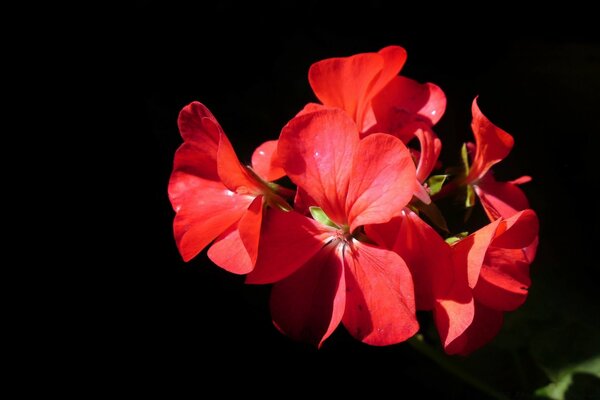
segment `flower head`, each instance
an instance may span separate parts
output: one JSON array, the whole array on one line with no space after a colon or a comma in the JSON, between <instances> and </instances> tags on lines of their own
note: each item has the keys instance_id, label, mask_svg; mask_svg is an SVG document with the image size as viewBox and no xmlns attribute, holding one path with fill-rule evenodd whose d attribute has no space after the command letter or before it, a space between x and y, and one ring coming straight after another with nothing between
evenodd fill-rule
<instances>
[{"instance_id":1,"label":"flower head","mask_svg":"<svg viewBox=\"0 0 600 400\"><path fill-rule=\"evenodd\" d=\"M465 238L452 244L452 258L457 268L466 271L468 284L474 299L474 312L473 321L464 332L451 343L446 343L446 351L450 353L467 354L491 340L500 330L504 312L513 310L522 305L526 298L530 284L529 267L535 257L538 241L539 224L536 214L531 210L523 210L506 219L498 219Z\"/></svg>"},{"instance_id":2,"label":"flower head","mask_svg":"<svg viewBox=\"0 0 600 400\"><path fill-rule=\"evenodd\" d=\"M275 325L290 337L319 345L342 323L354 337L369 344L382 345L400 342L412 336L418 328L415 313L412 280L405 263L397 254L366 242L362 236L363 225L385 222L399 214L412 197L416 171L408 151L401 141L391 135L375 134L361 140L355 123L342 110L323 110L296 117L284 127L279 141L278 152L282 165L290 179L305 191L312 204L314 220L295 212L271 212L263 227L263 239L255 270L247 276L247 283L275 283L270 306Z\"/></svg>"},{"instance_id":3,"label":"flower head","mask_svg":"<svg viewBox=\"0 0 600 400\"><path fill-rule=\"evenodd\" d=\"M471 125L475 139L475 146L469 146L473 151L472 163L468 168L468 173L464 182L473 187L491 221L495 220L500 217L509 217L519 211L529 208L529 203L525 195L517 185L528 182L531 178L526 176L507 182L497 182L491 170L493 166L507 157L514 144L514 140L512 136L492 123L480 110L476 98L472 104L473 121Z\"/></svg>"},{"instance_id":4,"label":"flower head","mask_svg":"<svg viewBox=\"0 0 600 400\"><path fill-rule=\"evenodd\" d=\"M204 105L198 102L192 102L181 110L178 121L179 129L184 142L176 152L173 170L169 183L169 197L175 211L174 230L177 246L184 260L189 261L214 240L208 254L212 261L226 270L237 273L248 273L256 261L263 211L266 205L285 207L287 203L278 193L279 187L260 178L256 172L240 163L227 137L214 116ZM259 147L252 158L254 168L269 179L275 179L284 175L273 155L275 148L273 143L267 142Z\"/></svg>"}]
</instances>

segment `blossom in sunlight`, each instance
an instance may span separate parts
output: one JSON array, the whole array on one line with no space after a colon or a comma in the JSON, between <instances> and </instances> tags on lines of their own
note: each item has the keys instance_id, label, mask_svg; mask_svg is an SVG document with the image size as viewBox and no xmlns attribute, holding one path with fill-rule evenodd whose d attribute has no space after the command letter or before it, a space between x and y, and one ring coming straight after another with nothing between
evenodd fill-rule
<instances>
[{"instance_id":1,"label":"blossom in sunlight","mask_svg":"<svg viewBox=\"0 0 600 400\"><path fill-rule=\"evenodd\" d=\"M362 137L375 132L381 132L396 135L406 144L416 138L421 148L413 153L417 159L417 178L422 184L435 166L441 150L441 142L432 129L442 116L446 107L446 98L443 92L438 86L431 83L422 84L408 78L398 75L406 60L406 51L400 46L388 46L375 53L363 53L348 57L326 59L313 64L309 71L309 80L315 94L323 105L311 103L304 108L303 112L329 107L340 108L346 111L358 125ZM421 187L417 187L416 196L425 202L429 202L427 194Z\"/></svg>"},{"instance_id":2,"label":"blossom in sunlight","mask_svg":"<svg viewBox=\"0 0 600 400\"><path fill-rule=\"evenodd\" d=\"M242 274L251 271L256 260L263 214L267 205L282 208L290 208L281 194L284 189L263 179L273 180L285 175L273 155L276 148L273 142L267 142L258 148L252 158L253 168L243 166L239 161L227 137L211 112L201 103L193 102L182 109L178 121L179 130L184 141L176 153L168 190L170 199L176 214L174 222L174 232L177 245L184 260L189 261L214 240L208 252L211 261L229 271Z\"/></svg>"},{"instance_id":3,"label":"blossom in sunlight","mask_svg":"<svg viewBox=\"0 0 600 400\"><path fill-rule=\"evenodd\" d=\"M471 125L475 139L475 145L469 144L468 148L472 150L472 160L463 184L471 185L479 198L484 209L491 221L501 217L509 217L519 211L529 208L529 203L524 193L517 185L531 181L530 176L524 176L508 182L499 182L494 178L491 167L506 158L515 143L512 136L492 123L480 110L476 98L472 104L472 111L473 119Z\"/></svg>"},{"instance_id":4,"label":"blossom in sunlight","mask_svg":"<svg viewBox=\"0 0 600 400\"><path fill-rule=\"evenodd\" d=\"M276 326L290 337L320 346L341 322L355 338L373 345L386 345L406 340L417 332L412 277L402 258L393 252L372 244L365 236L362 227L368 224L385 222L399 214L412 197L416 171L409 152L399 139L390 135L374 134L360 141L356 124L343 111L329 109L297 116L284 127L279 140L278 151L281 163L290 179L305 191L311 202L312 219L297 212L271 212L265 221L256 268L247 278L247 283L274 283L271 299L272 318Z\"/></svg>"},{"instance_id":5,"label":"blossom in sunlight","mask_svg":"<svg viewBox=\"0 0 600 400\"><path fill-rule=\"evenodd\" d=\"M468 284L474 299L474 313L473 320L466 330L451 343L446 345L446 351L451 354L467 354L480 347L496 336L502 325L504 312L514 310L522 305L526 298L530 284L529 266L534 260L537 248L539 225L538 218L534 211L528 209L517 213L508 219L500 218L452 245L452 257L456 266L467 273Z\"/></svg>"}]
</instances>

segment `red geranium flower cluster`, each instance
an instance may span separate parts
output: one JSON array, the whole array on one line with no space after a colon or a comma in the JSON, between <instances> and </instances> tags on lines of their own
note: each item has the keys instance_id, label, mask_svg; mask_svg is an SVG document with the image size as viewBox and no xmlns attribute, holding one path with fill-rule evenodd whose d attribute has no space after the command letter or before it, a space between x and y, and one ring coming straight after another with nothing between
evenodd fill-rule
<instances>
[{"instance_id":1,"label":"red geranium flower cluster","mask_svg":"<svg viewBox=\"0 0 600 400\"><path fill-rule=\"evenodd\" d=\"M254 151L250 167L240 163L225 133L211 112L201 103L193 102L180 111L179 128L184 142L175 155L174 167L169 184L169 194L175 213L174 234L180 253L187 262L209 245L208 257L220 267L237 274L247 274L247 284L272 284L271 311L274 324L285 335L320 346L341 323L358 340L377 346L400 343L419 331L415 310L431 310L445 351L450 354L468 354L494 337L500 329L504 312L516 309L524 302L530 285L529 270L538 242L538 219L518 185L531 179L527 176L510 182L496 182L490 168L507 156L513 145L513 137L493 124L480 112L476 99L472 106L474 143L463 146L464 165L449 175L430 175L439 165L441 142L432 129L445 112L446 98L440 87L430 83L422 84L398 74L406 60L406 50L392 45L380 51L324 60L310 66L309 82L320 103L310 103L282 128L279 140L266 142ZM490 222L469 235L451 235L434 200L452 193L466 195L466 205L472 207L478 196ZM286 175L297 187L293 191L275 182Z\"/></svg>"}]
</instances>

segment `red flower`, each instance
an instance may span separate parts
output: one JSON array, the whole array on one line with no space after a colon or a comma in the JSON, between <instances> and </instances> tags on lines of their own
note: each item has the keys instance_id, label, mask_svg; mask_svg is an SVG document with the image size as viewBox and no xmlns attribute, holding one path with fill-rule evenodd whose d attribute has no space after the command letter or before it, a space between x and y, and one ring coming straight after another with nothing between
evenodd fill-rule
<instances>
[{"instance_id":1,"label":"red flower","mask_svg":"<svg viewBox=\"0 0 600 400\"><path fill-rule=\"evenodd\" d=\"M366 233L378 244L397 253L404 259L412 274L415 288L416 309L421 310L433 310L435 320L443 345L447 346L463 333L472 322L474 313L473 297L468 286L466 268L459 268L453 263L451 248L436 231L409 209L405 209L401 216L393 218L389 223L366 226Z\"/></svg>"},{"instance_id":2,"label":"red flower","mask_svg":"<svg viewBox=\"0 0 600 400\"><path fill-rule=\"evenodd\" d=\"M446 97L439 87L431 83L421 84L413 80L398 75L406 60L406 51L398 46L388 46L376 53L362 53L350 57L326 59L312 65L309 71L309 80L315 94L324 105L309 104L302 112L311 111L325 107L336 107L345 110L357 124L362 137L375 132L382 132L392 134L398 137L406 144L416 137L420 143L420 151L418 155L417 179L423 184L435 166L441 150L441 143L431 128L443 115L446 105ZM417 197L428 203L429 199L422 187L418 187Z\"/></svg>"},{"instance_id":3,"label":"red flower","mask_svg":"<svg viewBox=\"0 0 600 400\"><path fill-rule=\"evenodd\" d=\"M326 59L313 64L309 71L309 81L314 92L324 106L341 108L347 112L357 124L362 136L374 132L383 132L397 135L405 142L412 139L413 133L405 130L406 126L415 122L421 122L431 126L438 122L445 110L446 104L445 95L438 86L430 83L420 84L410 79L398 75L406 60L406 51L398 46L388 46L376 53L363 53L348 57Z\"/></svg>"},{"instance_id":4,"label":"red flower","mask_svg":"<svg viewBox=\"0 0 600 400\"><path fill-rule=\"evenodd\" d=\"M502 324L503 312L516 309L525 302L530 284L529 267L535 256L537 247L539 226L537 217L533 210L523 210L506 219L500 219L452 245L452 254L455 265L467 272L468 284L475 300L473 321L464 332L444 347L449 354L467 354L487 343L498 333Z\"/></svg>"},{"instance_id":5,"label":"red flower","mask_svg":"<svg viewBox=\"0 0 600 400\"><path fill-rule=\"evenodd\" d=\"M176 215L174 222L174 232L177 245L184 260L189 261L214 240L208 254L212 261L226 270L241 274L251 271L256 260L264 205L286 207L286 202L276 193L283 189L260 178L257 173L272 181L284 175L273 156L276 146L273 142L267 142L258 148L252 158L253 170L241 165L230 143L218 122L208 109L199 102L193 102L181 110L178 121L179 129L184 142L176 152L173 171L169 183L169 196Z\"/></svg>"},{"instance_id":6,"label":"red flower","mask_svg":"<svg viewBox=\"0 0 600 400\"><path fill-rule=\"evenodd\" d=\"M505 158L509 153L514 145L514 141L512 136L489 121L480 110L475 99L472 104L473 121L471 125L475 138L475 146L473 159L467 175L465 183L473 186L489 218L493 221L501 217L507 218L522 210L529 208L529 203L525 195L517 185L532 180L528 175L509 182L497 182L490 171L491 167Z\"/></svg>"},{"instance_id":7,"label":"red flower","mask_svg":"<svg viewBox=\"0 0 600 400\"><path fill-rule=\"evenodd\" d=\"M309 342L318 346L342 323L355 338L373 345L384 345L401 342L416 333L418 324L416 320L412 279L404 261L395 253L363 241L362 225L384 223L400 213L412 197L416 171L408 150L395 136L374 133L361 141L355 124L344 111L328 109L297 116L285 126L279 139L278 154L287 174L314 206L311 210L316 219L310 219L297 212L271 211L264 221L259 253L255 270L247 276L247 283L275 283L271 298L271 310L274 323L284 333L295 339Z\"/></svg>"}]
</instances>

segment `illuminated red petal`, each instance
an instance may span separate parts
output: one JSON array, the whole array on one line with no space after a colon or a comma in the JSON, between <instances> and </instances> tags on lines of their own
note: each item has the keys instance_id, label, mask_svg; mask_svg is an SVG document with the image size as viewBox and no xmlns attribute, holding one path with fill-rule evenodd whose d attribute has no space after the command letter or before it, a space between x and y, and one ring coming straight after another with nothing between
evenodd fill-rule
<instances>
[{"instance_id":1,"label":"illuminated red petal","mask_svg":"<svg viewBox=\"0 0 600 400\"><path fill-rule=\"evenodd\" d=\"M221 180L230 190L235 191L242 194L247 193L256 193L261 191L262 186L239 161L231 144L225 134L221 133L219 140L219 146L217 156L218 173Z\"/></svg>"},{"instance_id":2,"label":"illuminated red petal","mask_svg":"<svg viewBox=\"0 0 600 400\"><path fill-rule=\"evenodd\" d=\"M263 179L267 181L274 181L284 176L285 172L282 167L277 156L277 148L278 140L271 140L273 141L268 141L259 146L254 152L252 156L252 166L255 172Z\"/></svg>"},{"instance_id":3,"label":"illuminated red petal","mask_svg":"<svg viewBox=\"0 0 600 400\"><path fill-rule=\"evenodd\" d=\"M222 268L231 272L239 274L245 274L250 272L254 267L257 258L262 218L264 206L264 200L263 196L257 196L242 216L237 224L231 229L219 238L210 248L208 252L209 258L216 264Z\"/></svg>"},{"instance_id":4,"label":"illuminated red petal","mask_svg":"<svg viewBox=\"0 0 600 400\"><path fill-rule=\"evenodd\" d=\"M409 151L401 141L393 136L385 134L373 134L361 140L355 152L352 164L351 176L346 203L347 214L351 232L359 226L368 224L383 223L400 214L412 197L416 183L416 170Z\"/></svg>"},{"instance_id":5,"label":"illuminated red petal","mask_svg":"<svg viewBox=\"0 0 600 400\"><path fill-rule=\"evenodd\" d=\"M476 143L475 155L467 179L470 183L482 178L492 166L502 160L508 155L514 144L514 140L512 136L500 128L494 125L479 109L476 98L472 104L472 110L473 118L471 126L473 131Z\"/></svg>"},{"instance_id":6,"label":"illuminated red petal","mask_svg":"<svg viewBox=\"0 0 600 400\"><path fill-rule=\"evenodd\" d=\"M474 288L479 278L481 267L484 261L486 253L490 244L496 235L496 231L501 220L498 220L489 224L463 239L453 244L452 249L452 255L454 263L458 267L462 266L467 269L469 287Z\"/></svg>"},{"instance_id":7,"label":"illuminated red petal","mask_svg":"<svg viewBox=\"0 0 600 400\"><path fill-rule=\"evenodd\" d=\"M497 335L501 328L503 320L503 312L490 309L479 303L475 302L475 312L472 324L469 327L464 333L451 343L445 347L445 351L449 354L454 354L467 355L487 343Z\"/></svg>"},{"instance_id":8,"label":"illuminated red petal","mask_svg":"<svg viewBox=\"0 0 600 400\"><path fill-rule=\"evenodd\" d=\"M229 190L219 182L206 180L194 175L174 170L169 183L169 195L174 208L177 213L174 222L174 232L177 245L184 260L188 261L198 254L207 245L231 225L240 219L253 199L249 196L241 196L234 193Z\"/></svg>"},{"instance_id":9,"label":"illuminated red petal","mask_svg":"<svg viewBox=\"0 0 600 400\"><path fill-rule=\"evenodd\" d=\"M498 182L489 173L479 183L474 186L476 192L486 213L491 221L501 217L506 218L513 216L517 212L529 208L529 203L523 191L514 184L509 182Z\"/></svg>"},{"instance_id":10,"label":"illuminated red petal","mask_svg":"<svg viewBox=\"0 0 600 400\"><path fill-rule=\"evenodd\" d=\"M258 255L255 268L247 277L246 283L255 284L272 283L283 279L292 274L321 250L329 237L335 235L334 231L312 219L306 217L294 211L284 212L277 209L270 209L263 219Z\"/></svg>"},{"instance_id":11,"label":"illuminated red petal","mask_svg":"<svg viewBox=\"0 0 600 400\"><path fill-rule=\"evenodd\" d=\"M346 307L343 318L343 323L352 336L366 343L379 346L388 345L401 342L413 336L418 331L418 324L415 313L414 292L411 275L406 265L400 256L393 252L373 246L355 241L352 246L346 245L344 255L346 286Z\"/></svg>"},{"instance_id":12,"label":"illuminated red petal","mask_svg":"<svg viewBox=\"0 0 600 400\"><path fill-rule=\"evenodd\" d=\"M436 85L429 83L422 84L406 77L396 76L380 91L374 97L372 101L372 112L377 124L370 128L369 132L383 132L393 134L397 136L406 143L412 139L414 131L402 129L416 122L424 123L429 128L439 121L446 108L446 98L442 90Z\"/></svg>"},{"instance_id":13,"label":"illuminated red petal","mask_svg":"<svg viewBox=\"0 0 600 400\"><path fill-rule=\"evenodd\" d=\"M181 110L178 119L178 125L180 133L185 142L176 154L174 165L174 170L184 170L189 173L206 179L218 181L217 168L217 154L219 138L222 131L220 126L215 118L209 110L202 104L198 102L192 102ZM185 146L185 150L181 149Z\"/></svg>"},{"instance_id":14,"label":"illuminated red petal","mask_svg":"<svg viewBox=\"0 0 600 400\"><path fill-rule=\"evenodd\" d=\"M407 57L407 53L405 49L399 46L387 46L379 51L378 53L383 59L383 67L372 87L370 91L372 97L374 96L379 92L393 80L399 73L406 61Z\"/></svg>"},{"instance_id":15,"label":"illuminated red petal","mask_svg":"<svg viewBox=\"0 0 600 400\"><path fill-rule=\"evenodd\" d=\"M273 321L278 329L293 339L310 343L319 346L335 329L339 324L344 313L345 301L345 287L343 261L338 245L330 244L319 251L294 273L283 280L275 284L272 290L270 305Z\"/></svg>"},{"instance_id":16,"label":"illuminated red petal","mask_svg":"<svg viewBox=\"0 0 600 400\"><path fill-rule=\"evenodd\" d=\"M346 113L338 109L319 111L295 117L283 129L279 140L278 155L287 174L294 183L304 189L317 203L332 220L340 225L346 224L345 203L351 171L352 158L358 146L359 138L356 126Z\"/></svg>"},{"instance_id":17,"label":"illuminated red petal","mask_svg":"<svg viewBox=\"0 0 600 400\"><path fill-rule=\"evenodd\" d=\"M436 298L446 294L453 284L454 274L451 256L451 249L436 232L413 212L409 210L404 210L401 217L397 217L385 224L369 225L365 227L366 234L377 243L399 254L409 267L414 281L416 304L418 310L432 310ZM468 287L465 279L464 286Z\"/></svg>"},{"instance_id":18,"label":"illuminated red petal","mask_svg":"<svg viewBox=\"0 0 600 400\"><path fill-rule=\"evenodd\" d=\"M347 112L360 128L364 112L372 97L371 92L373 85L384 67L384 60L381 55L374 53L364 53L348 57L326 59L311 65L309 72L309 82L315 94L324 105L331 107L337 107Z\"/></svg>"},{"instance_id":19,"label":"illuminated red petal","mask_svg":"<svg viewBox=\"0 0 600 400\"><path fill-rule=\"evenodd\" d=\"M412 274L415 288L416 307L420 310L434 310L435 321L441 338L444 344L450 343L466 329L473 319L473 300L467 280L466 267L456 268L452 260L450 248L436 232L413 212L408 210L402 215L385 224L365 226L365 230L368 236L379 244L398 253L407 264Z\"/></svg>"},{"instance_id":20,"label":"illuminated red petal","mask_svg":"<svg viewBox=\"0 0 600 400\"><path fill-rule=\"evenodd\" d=\"M463 289L455 287L456 293L454 293L447 299L436 300L433 311L436 328L440 337L441 342L445 349L453 346L453 343L461 337L473 322L475 311L475 302L472 295Z\"/></svg>"},{"instance_id":21,"label":"illuminated red petal","mask_svg":"<svg viewBox=\"0 0 600 400\"><path fill-rule=\"evenodd\" d=\"M210 247L207 252L209 259L214 263L225 270L237 274L248 274L253 268L253 263L241 239L237 223L233 223L224 233L220 235Z\"/></svg>"}]
</instances>

